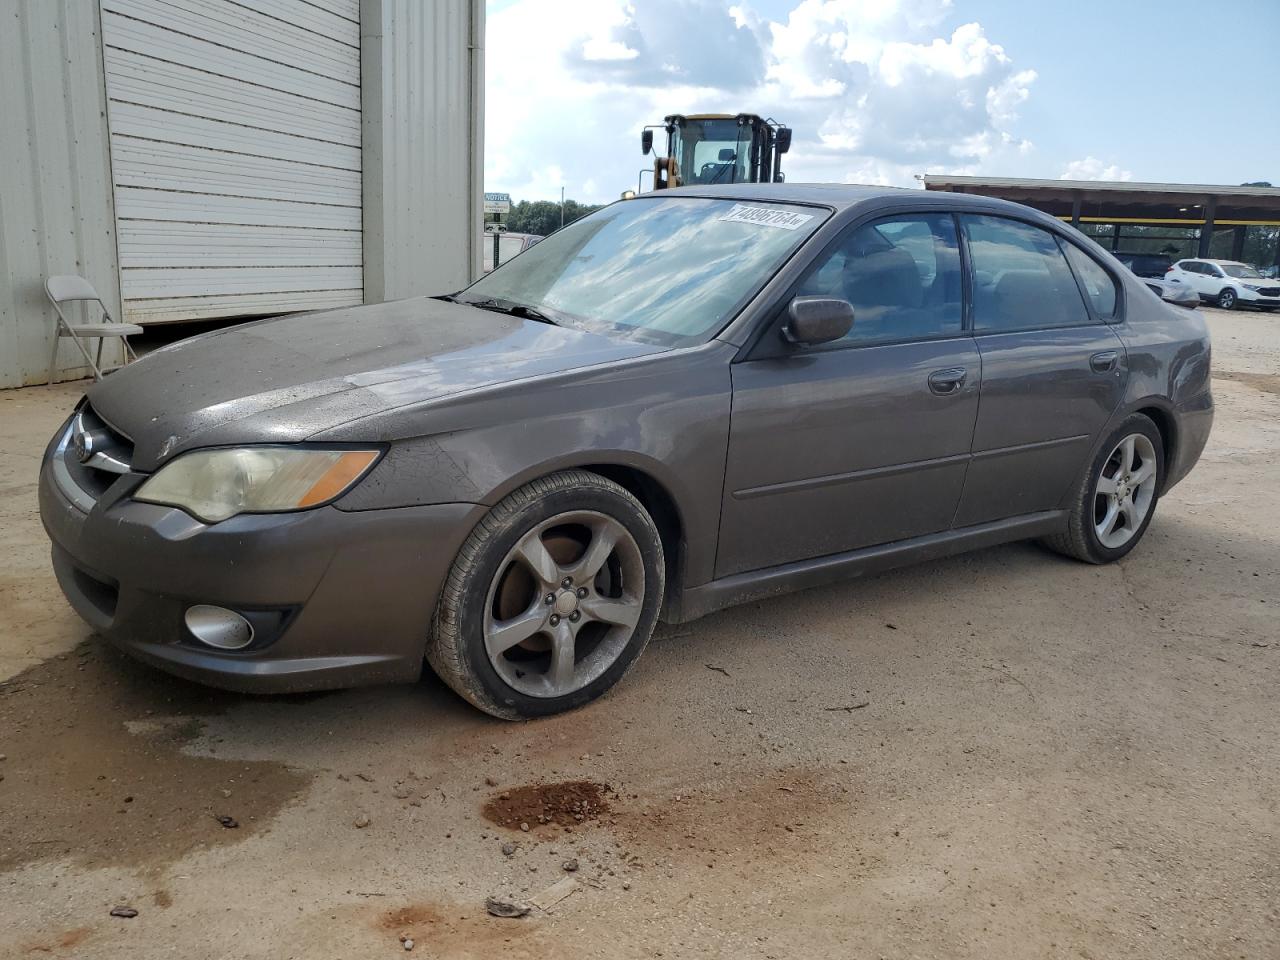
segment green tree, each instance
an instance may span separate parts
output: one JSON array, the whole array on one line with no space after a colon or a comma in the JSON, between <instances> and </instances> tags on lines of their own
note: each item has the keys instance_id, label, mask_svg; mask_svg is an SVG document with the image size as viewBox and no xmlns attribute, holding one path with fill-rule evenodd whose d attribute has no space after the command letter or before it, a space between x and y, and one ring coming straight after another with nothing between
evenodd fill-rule
<instances>
[{"instance_id":1,"label":"green tree","mask_svg":"<svg viewBox=\"0 0 1280 960\"><path fill-rule=\"evenodd\" d=\"M561 226L561 206L559 202L542 200L536 201L523 200L513 203L505 224L507 231L515 233L524 233L545 236L553 232ZM565 201L563 221L566 225L601 208L602 205L583 204L571 199Z\"/></svg>"},{"instance_id":2,"label":"green tree","mask_svg":"<svg viewBox=\"0 0 1280 960\"><path fill-rule=\"evenodd\" d=\"M1273 183L1266 181L1257 181L1251 182L1242 183L1241 186L1250 187L1262 187L1269 188L1273 187Z\"/></svg>"}]
</instances>

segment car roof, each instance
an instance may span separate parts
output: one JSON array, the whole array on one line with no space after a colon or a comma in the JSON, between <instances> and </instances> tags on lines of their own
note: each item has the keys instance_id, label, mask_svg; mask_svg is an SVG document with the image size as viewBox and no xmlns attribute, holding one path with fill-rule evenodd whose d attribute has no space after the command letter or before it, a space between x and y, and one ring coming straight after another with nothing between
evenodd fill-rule
<instances>
[{"instance_id":1,"label":"car roof","mask_svg":"<svg viewBox=\"0 0 1280 960\"><path fill-rule=\"evenodd\" d=\"M822 183L770 183L764 184L740 183L719 185L699 185L671 188L666 192L672 195L723 198L780 202L792 202L828 205L840 209L872 199L902 195L920 196L924 191L910 189L867 185ZM643 197L653 196L647 192Z\"/></svg>"},{"instance_id":2,"label":"car roof","mask_svg":"<svg viewBox=\"0 0 1280 960\"><path fill-rule=\"evenodd\" d=\"M909 200L957 209L971 207L978 211L1015 214L1024 218L1044 221L1061 225L1055 218L1022 204L985 196L877 185L822 183L772 183L760 184L742 183L721 185L701 185L672 188L662 192L677 196L690 196L750 201L815 204L832 207L839 211L856 206L865 206ZM644 198L655 196L651 191L638 196Z\"/></svg>"},{"instance_id":3,"label":"car roof","mask_svg":"<svg viewBox=\"0 0 1280 960\"><path fill-rule=\"evenodd\" d=\"M1231 260L1204 258L1187 258L1190 259L1195 259L1204 262L1219 265L1228 265L1249 266L1243 262Z\"/></svg>"}]
</instances>

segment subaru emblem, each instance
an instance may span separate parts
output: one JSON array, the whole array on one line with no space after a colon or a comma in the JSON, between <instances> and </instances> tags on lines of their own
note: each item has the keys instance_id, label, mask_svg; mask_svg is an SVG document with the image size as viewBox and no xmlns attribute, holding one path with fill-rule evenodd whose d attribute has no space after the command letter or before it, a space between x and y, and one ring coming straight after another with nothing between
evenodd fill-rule
<instances>
[{"instance_id":1,"label":"subaru emblem","mask_svg":"<svg viewBox=\"0 0 1280 960\"><path fill-rule=\"evenodd\" d=\"M87 463L94 455L92 435L85 430L81 417L77 416L73 422L71 440L72 449L79 463Z\"/></svg>"}]
</instances>

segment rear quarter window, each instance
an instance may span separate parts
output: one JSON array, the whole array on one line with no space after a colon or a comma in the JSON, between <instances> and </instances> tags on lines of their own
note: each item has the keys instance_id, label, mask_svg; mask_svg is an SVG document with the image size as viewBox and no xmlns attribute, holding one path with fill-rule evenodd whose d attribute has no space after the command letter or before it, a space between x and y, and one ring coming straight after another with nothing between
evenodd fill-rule
<instances>
[{"instance_id":1,"label":"rear quarter window","mask_svg":"<svg viewBox=\"0 0 1280 960\"><path fill-rule=\"evenodd\" d=\"M1093 322L1067 261L1054 236L1045 230L1020 221L1000 217L967 215L962 218L972 266L973 291L972 304L974 328L977 333L1052 328L1084 325Z\"/></svg>"},{"instance_id":2,"label":"rear quarter window","mask_svg":"<svg viewBox=\"0 0 1280 960\"><path fill-rule=\"evenodd\" d=\"M1117 284L1110 274L1092 258L1071 243L1060 240L1068 260L1073 268L1097 316L1103 319L1110 319L1116 317L1119 304L1119 293Z\"/></svg>"}]
</instances>

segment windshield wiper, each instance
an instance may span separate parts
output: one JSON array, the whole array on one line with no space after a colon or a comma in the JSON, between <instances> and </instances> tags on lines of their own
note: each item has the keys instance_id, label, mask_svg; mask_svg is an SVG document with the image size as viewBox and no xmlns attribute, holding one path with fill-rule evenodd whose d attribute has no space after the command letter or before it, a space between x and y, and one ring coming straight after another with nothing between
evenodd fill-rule
<instances>
[{"instance_id":1,"label":"windshield wiper","mask_svg":"<svg viewBox=\"0 0 1280 960\"><path fill-rule=\"evenodd\" d=\"M509 300L491 297L478 300L458 300L457 302L496 312L502 313L556 326L561 326L560 322L535 307Z\"/></svg>"}]
</instances>

